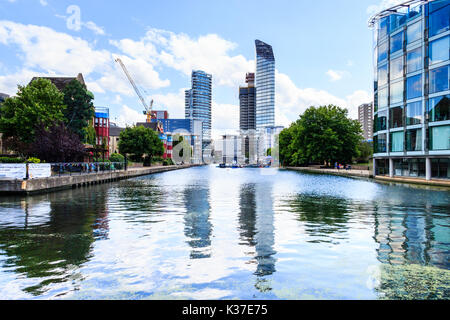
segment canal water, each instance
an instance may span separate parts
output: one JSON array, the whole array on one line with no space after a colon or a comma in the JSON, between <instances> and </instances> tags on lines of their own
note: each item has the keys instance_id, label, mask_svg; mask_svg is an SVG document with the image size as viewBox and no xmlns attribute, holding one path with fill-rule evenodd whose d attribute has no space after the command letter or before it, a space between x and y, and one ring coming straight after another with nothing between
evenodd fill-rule
<instances>
[{"instance_id":1,"label":"canal water","mask_svg":"<svg viewBox=\"0 0 450 320\"><path fill-rule=\"evenodd\" d=\"M107 184L30 197L0 197L0 299L450 299L450 192L402 185L381 184L367 180L266 169L221 169L211 166L169 172Z\"/></svg>"}]
</instances>

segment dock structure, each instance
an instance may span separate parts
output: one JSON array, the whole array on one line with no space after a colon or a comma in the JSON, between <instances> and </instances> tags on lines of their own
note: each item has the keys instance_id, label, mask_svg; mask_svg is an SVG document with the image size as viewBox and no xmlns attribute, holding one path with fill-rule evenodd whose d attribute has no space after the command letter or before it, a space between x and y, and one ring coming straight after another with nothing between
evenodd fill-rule
<instances>
[{"instance_id":1,"label":"dock structure","mask_svg":"<svg viewBox=\"0 0 450 320\"><path fill-rule=\"evenodd\" d=\"M15 180L8 180L6 179L0 180L0 195L30 195L50 192L67 189L76 188L93 185L107 183L140 176L170 171L191 168L199 165L186 164L188 165L167 166L132 168L125 171L111 171L92 174L70 175L54 176L47 178L43 178L28 180L17 179Z\"/></svg>"}]
</instances>

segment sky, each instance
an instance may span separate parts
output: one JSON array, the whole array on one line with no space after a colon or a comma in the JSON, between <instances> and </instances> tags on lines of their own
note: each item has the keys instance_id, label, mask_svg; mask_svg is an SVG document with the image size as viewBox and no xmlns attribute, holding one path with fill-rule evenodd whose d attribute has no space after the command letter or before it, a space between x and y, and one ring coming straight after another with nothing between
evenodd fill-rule
<instances>
[{"instance_id":1,"label":"sky","mask_svg":"<svg viewBox=\"0 0 450 320\"><path fill-rule=\"evenodd\" d=\"M239 86L245 84L245 73L255 71L255 38L272 45L276 61L276 125L290 126L309 106L335 104L348 109L351 117L356 119L358 105L373 101L373 34L367 22L373 13L403 1L393 0L276 0L131 0L127 1L111 0L0 0L0 92L15 95L18 85L26 85L35 76L75 76L82 72L89 90L95 94L95 106L110 108L111 120L122 126L145 120L142 105L115 58L122 60L148 101L154 100L154 110L168 110L171 118L184 118L184 91L191 86L191 70L203 70L213 75L213 103L212 107L213 137L226 133L232 133L239 128Z\"/></svg>"}]
</instances>

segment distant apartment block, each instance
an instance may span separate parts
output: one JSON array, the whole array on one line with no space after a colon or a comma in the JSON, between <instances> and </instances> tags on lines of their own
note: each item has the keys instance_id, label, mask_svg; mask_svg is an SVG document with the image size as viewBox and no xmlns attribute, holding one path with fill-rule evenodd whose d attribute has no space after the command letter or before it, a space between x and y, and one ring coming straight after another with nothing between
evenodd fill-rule
<instances>
[{"instance_id":1,"label":"distant apartment block","mask_svg":"<svg viewBox=\"0 0 450 320\"><path fill-rule=\"evenodd\" d=\"M367 141L373 141L373 104L371 103L369 104L364 104L358 107L358 121L360 122L363 132L364 140Z\"/></svg>"}]
</instances>

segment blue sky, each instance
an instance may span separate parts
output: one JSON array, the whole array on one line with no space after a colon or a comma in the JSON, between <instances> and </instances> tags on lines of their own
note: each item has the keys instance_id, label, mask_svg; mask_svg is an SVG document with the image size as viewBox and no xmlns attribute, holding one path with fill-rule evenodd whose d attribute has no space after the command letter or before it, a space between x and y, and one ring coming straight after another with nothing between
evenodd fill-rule
<instances>
[{"instance_id":1,"label":"blue sky","mask_svg":"<svg viewBox=\"0 0 450 320\"><path fill-rule=\"evenodd\" d=\"M184 117L184 90L190 86L190 73L192 69L201 69L213 74L213 125L215 133L231 132L238 128L238 86L244 82L246 72L254 72L255 47L254 40L259 39L272 45L275 53L277 74L276 123L286 126L309 106L332 103L348 108L354 118L357 106L372 99L372 32L367 25L370 13L399 1L391 0L319 0L315 1L221 0L110 1L102 0L79 1L47 0L0 0L0 92L15 94L17 84L27 84L34 75L74 76L82 72L96 98L95 105L110 107L113 120L123 125L143 120L142 107L120 68L114 61L115 56L122 59L141 88L145 91L147 100L154 99L156 109L167 109L173 118Z\"/></svg>"}]
</instances>

